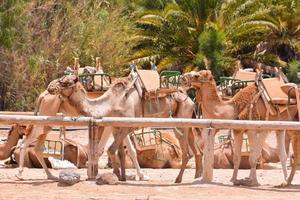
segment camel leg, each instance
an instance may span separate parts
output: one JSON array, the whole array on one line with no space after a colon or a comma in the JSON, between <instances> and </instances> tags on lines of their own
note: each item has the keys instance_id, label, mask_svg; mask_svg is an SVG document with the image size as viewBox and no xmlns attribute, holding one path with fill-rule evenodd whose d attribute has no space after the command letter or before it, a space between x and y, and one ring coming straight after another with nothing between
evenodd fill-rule
<instances>
[{"instance_id":1,"label":"camel leg","mask_svg":"<svg viewBox=\"0 0 300 200\"><path fill-rule=\"evenodd\" d=\"M294 154L294 159L292 164L292 168L290 174L290 175L287 180L288 181L284 181L280 186L281 187L285 187L291 185L293 179L298 165L300 161L299 159L300 155L300 137L299 135L295 135L291 140L292 142L292 146Z\"/></svg>"},{"instance_id":2,"label":"camel leg","mask_svg":"<svg viewBox=\"0 0 300 200\"><path fill-rule=\"evenodd\" d=\"M287 185L291 185L291 183L295 174L297 167L299 163L299 159L300 155L299 156L300 150L300 139L299 141L300 137L299 135L298 135L294 136L294 137L292 141L292 145L294 154L294 159L291 172L289 177L287 181Z\"/></svg>"},{"instance_id":3,"label":"camel leg","mask_svg":"<svg viewBox=\"0 0 300 200\"><path fill-rule=\"evenodd\" d=\"M43 130L42 127L34 127L34 128L30 134L29 134L27 138L24 138L21 144L20 148L20 152L19 167L18 174L14 175L20 180L23 180L22 175L22 174L24 170L24 164L26 152L26 151L28 147L30 143L31 144L38 135L41 130Z\"/></svg>"},{"instance_id":4,"label":"camel leg","mask_svg":"<svg viewBox=\"0 0 300 200\"><path fill-rule=\"evenodd\" d=\"M139 177L139 180L143 180L147 181L150 180L150 177L146 175L141 171L140 166L137 159L137 154L135 149L128 135L127 136L124 141L127 147L129 155L136 169L138 177Z\"/></svg>"},{"instance_id":5,"label":"camel leg","mask_svg":"<svg viewBox=\"0 0 300 200\"><path fill-rule=\"evenodd\" d=\"M183 174L187 164L189 160L189 155L188 142L188 135L186 130L184 134L183 134L179 132L179 134L176 129L175 134L176 132L176 136L179 140L180 145L182 150L182 163L180 171L175 181L175 183L181 183L182 181Z\"/></svg>"},{"instance_id":6,"label":"camel leg","mask_svg":"<svg viewBox=\"0 0 300 200\"><path fill-rule=\"evenodd\" d=\"M235 130L233 130L234 140L234 145L233 152L234 150L233 157L233 163L234 167L233 174L231 180L234 184L237 182L238 169L239 169L241 158L241 153L243 137L243 132Z\"/></svg>"},{"instance_id":7,"label":"camel leg","mask_svg":"<svg viewBox=\"0 0 300 200\"><path fill-rule=\"evenodd\" d=\"M38 141L37 142L34 149L36 156L46 173L47 174L47 178L53 180L58 180L56 179L58 178L53 175L52 174L48 168L44 160L43 155L43 148L44 142L47 136L48 135L44 134L38 137Z\"/></svg>"},{"instance_id":8,"label":"camel leg","mask_svg":"<svg viewBox=\"0 0 300 200\"><path fill-rule=\"evenodd\" d=\"M285 145L285 133L286 135L285 131L276 131L277 143L278 148L279 152L279 156L283 172L284 177L284 181L288 180L287 179L287 165L286 167L287 155Z\"/></svg>"},{"instance_id":9,"label":"camel leg","mask_svg":"<svg viewBox=\"0 0 300 200\"><path fill-rule=\"evenodd\" d=\"M120 174L120 172L117 163L116 154L117 148L118 150L122 142L128 134L128 129L126 128L122 128L117 131L117 133L115 133L115 139L111 146L109 147L108 152L110 155L113 167L113 172L118 176L119 180L124 181L124 178L125 178L126 181L126 177L121 177Z\"/></svg>"},{"instance_id":10,"label":"camel leg","mask_svg":"<svg viewBox=\"0 0 300 200\"><path fill-rule=\"evenodd\" d=\"M126 163L125 165L126 160L126 156L124 148L124 143L123 139L120 143L118 150L118 154L120 162L121 174L121 181L126 181Z\"/></svg>"},{"instance_id":11,"label":"camel leg","mask_svg":"<svg viewBox=\"0 0 300 200\"><path fill-rule=\"evenodd\" d=\"M99 127L97 131L97 135L96 139L98 143L97 146L96 158L98 161L100 157L104 152L105 146L110 136L113 132L113 129L110 127L109 127L102 129L104 127Z\"/></svg>"},{"instance_id":12,"label":"camel leg","mask_svg":"<svg viewBox=\"0 0 300 200\"><path fill-rule=\"evenodd\" d=\"M197 178L201 177L202 171L202 154L200 150L195 142L195 137L192 131L192 129L189 129L189 137L188 141L192 151L195 157L196 170L194 179L195 178Z\"/></svg>"},{"instance_id":13,"label":"camel leg","mask_svg":"<svg viewBox=\"0 0 300 200\"><path fill-rule=\"evenodd\" d=\"M247 180L246 185L251 186L255 186L259 185L259 184L257 180L256 169L256 165L259 158L261 154L263 144L267 136L268 135L264 133L256 134L255 131L249 131L248 136L248 137L250 148L249 163L251 168L250 171L249 180Z\"/></svg>"}]
</instances>

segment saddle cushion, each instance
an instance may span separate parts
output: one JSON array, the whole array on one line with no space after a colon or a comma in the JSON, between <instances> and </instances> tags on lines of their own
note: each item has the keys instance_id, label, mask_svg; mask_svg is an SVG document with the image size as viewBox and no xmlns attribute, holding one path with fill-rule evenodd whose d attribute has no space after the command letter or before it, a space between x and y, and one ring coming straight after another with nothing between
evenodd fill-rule
<instances>
[{"instance_id":1,"label":"saddle cushion","mask_svg":"<svg viewBox=\"0 0 300 200\"><path fill-rule=\"evenodd\" d=\"M281 90L286 94L293 98L297 97L296 96L295 91L295 88L297 88L297 85L294 83L287 83L281 86ZM292 89L293 87L294 89Z\"/></svg>"}]
</instances>

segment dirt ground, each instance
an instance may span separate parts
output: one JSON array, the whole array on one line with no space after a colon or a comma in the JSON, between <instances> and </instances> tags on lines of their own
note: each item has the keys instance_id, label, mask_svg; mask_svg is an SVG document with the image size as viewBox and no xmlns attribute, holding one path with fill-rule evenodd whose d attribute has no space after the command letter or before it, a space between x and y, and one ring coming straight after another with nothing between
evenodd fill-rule
<instances>
[{"instance_id":1,"label":"dirt ground","mask_svg":"<svg viewBox=\"0 0 300 200\"><path fill-rule=\"evenodd\" d=\"M276 188L275 186L280 184L283 176L280 168L275 165L274 169L268 170L258 170L258 179L261 184L259 187L236 187L229 181L233 170L214 169L214 182L210 184L205 184L198 180L193 180L194 169L187 169L184 175L183 184L175 184L173 183L179 171L178 169L143 169L144 172L151 177L151 181L129 181L115 185L97 185L92 181L84 181L87 177L86 169L79 169L73 170L81 175L81 182L71 186L65 186L53 181L46 180L46 175L42 169L25 169L24 174L25 181L16 180L15 175L18 169L6 168L2 165L0 161L0 200L15 199L45 199L49 200L60 199L88 199L93 200L116 199L154 199L205 199L210 200L214 199L218 200L231 199L250 199L248 200L262 199L266 200L270 199L274 200L279 199L300 199L300 175L297 171L293 183L294 185L288 188ZM84 144L87 144L87 134L84 130L83 131L69 132L67 136ZM239 179L248 176L249 170L239 170ZM100 166L104 166L106 162L105 154L100 161ZM112 169L99 169L99 173L112 172ZM58 176L60 170L51 169L53 173ZM128 169L126 174L134 174L134 169ZM4 138L6 134L4 130L0 134L0 138Z\"/></svg>"}]
</instances>

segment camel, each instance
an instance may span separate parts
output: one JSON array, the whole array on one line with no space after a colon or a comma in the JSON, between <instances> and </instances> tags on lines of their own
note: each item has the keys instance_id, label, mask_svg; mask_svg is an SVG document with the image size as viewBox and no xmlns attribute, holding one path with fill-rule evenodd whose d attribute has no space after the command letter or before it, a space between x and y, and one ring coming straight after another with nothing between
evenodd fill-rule
<instances>
[{"instance_id":1,"label":"camel","mask_svg":"<svg viewBox=\"0 0 300 200\"><path fill-rule=\"evenodd\" d=\"M48 91L53 94L59 94L64 97L69 99L69 102L76 108L78 112L86 116L98 117L138 117L147 116L151 117L159 112L160 117L170 117L168 116L176 117L191 118L193 113L194 103L186 95L179 92L175 92L164 97L158 98L155 106L151 100L145 99L139 93L142 89L135 74L131 74L132 76L116 80L114 82L111 86L101 97L94 99L89 99L84 92L81 84L78 80L76 76L72 75L64 76L58 81L54 82L48 86ZM196 159L196 169L195 178L200 177L201 173L201 167L200 152L194 142L194 137L189 128L181 129L175 128L176 136L179 140L182 151L182 163L180 172L175 181L177 183L181 183L184 170L185 169L189 159L189 147L193 152ZM115 139L108 151L111 156L114 172L119 178L119 180L126 181L125 170L125 157L124 152L120 152L121 168L121 175L117 165L115 153L119 146L122 145L123 140L133 128L116 128ZM103 152L98 152L96 156L98 158Z\"/></svg>"},{"instance_id":2,"label":"camel","mask_svg":"<svg viewBox=\"0 0 300 200\"><path fill-rule=\"evenodd\" d=\"M42 148L45 140L48 133L52 128L48 126L40 127L42 126L31 126L32 131L23 141L21 147L20 159L19 167L19 172L15 175L22 181L22 175L27 148L36 138L38 139L34 147L34 151L38 160L44 169L47 175L48 179L52 179L56 180L57 178L51 174L47 167L46 163L44 161L42 152ZM67 100L57 95L51 95L47 90L41 93L37 101L37 105L35 110L35 114L42 115L54 116L58 113L63 113L69 116L78 116L79 114L76 109L72 106L70 104ZM137 171L137 174L140 180L149 180L149 177L142 173L139 166L136 156L136 152L130 141L129 136L124 140L127 144L131 159L132 159ZM104 151L104 146L109 137L111 133L111 129L107 128L102 135L98 139L103 138L100 140L104 142L103 149ZM71 161L77 158L70 158ZM76 157L76 154L72 155Z\"/></svg>"},{"instance_id":3,"label":"camel","mask_svg":"<svg viewBox=\"0 0 300 200\"><path fill-rule=\"evenodd\" d=\"M63 140L64 144L64 160L67 160L74 164L76 167L81 168L85 168L88 160L87 150L87 146L85 146L81 145L74 141L69 139L65 139ZM38 159L35 154L35 142L34 142L30 144L30 145L26 152L27 152L25 156L25 161L24 166L28 168L40 168L42 167ZM19 165L20 161L19 162L20 156L20 147L17 147L13 149L14 160L12 161L15 162ZM44 158L47 167L51 167L51 165L48 159L49 158Z\"/></svg>"},{"instance_id":4,"label":"camel","mask_svg":"<svg viewBox=\"0 0 300 200\"><path fill-rule=\"evenodd\" d=\"M230 134L229 136L228 134L227 139L219 143L215 143L214 146L214 168L217 169L233 169L234 162L233 161L233 147L234 141ZM276 163L280 161L278 153L278 149L271 147L266 141L263 145L261 158L260 161L260 168L264 168L264 163ZM241 159L240 166L239 164L239 169L250 169L251 167L250 165L248 156L243 156ZM198 133L197 137L197 141L201 148L202 149L204 149L204 140L201 132L198 132L198 130L196 130Z\"/></svg>"},{"instance_id":5,"label":"camel","mask_svg":"<svg viewBox=\"0 0 300 200\"><path fill-rule=\"evenodd\" d=\"M233 158L233 145L234 141L233 140L229 140L221 144L215 145L214 152L214 168L219 169L233 169L234 165ZM280 161L278 153L276 148L271 147L266 143L264 143L262 150L261 160L260 164L260 168L264 168L264 164L267 163L275 163ZM247 157L242 157L239 167L239 169L250 169L251 167L249 161L249 157L247 160Z\"/></svg>"},{"instance_id":6,"label":"camel","mask_svg":"<svg viewBox=\"0 0 300 200\"><path fill-rule=\"evenodd\" d=\"M267 109L259 93L257 86L254 84L248 86L241 90L230 100L224 101L218 93L215 81L210 70L201 70L203 71L189 73L183 76L182 83L187 86L192 84L197 90L196 98L197 102L201 103L202 114L204 118L217 119L258 119L262 120L266 118ZM234 165L234 169L231 181L236 185L243 184L252 186L258 184L256 173L256 162L261 153L263 142L265 141L267 134L257 134L253 130L234 130L234 159L233 157ZM251 166L251 169L249 177L245 182L237 180L237 174L241 159L241 151L243 135L244 131L247 131L250 145L250 151L249 162ZM277 144L279 148L280 161L283 169L284 179L286 180L287 176L286 161L287 158L284 146L284 134L277 130ZM269 116L269 120L289 120L290 116L294 117L297 112L296 106L291 106L287 109L279 114ZM250 110L250 106L256 101L254 108Z\"/></svg>"},{"instance_id":7,"label":"camel","mask_svg":"<svg viewBox=\"0 0 300 200\"><path fill-rule=\"evenodd\" d=\"M137 140L136 142L136 138L133 134L131 137L134 142L133 142L136 147L137 151L137 156L139 163L142 168L153 168L157 169L168 168L180 168L182 154L179 143L173 132L174 131L165 131L161 130L162 134L161 141L157 141L157 144L149 145L142 146ZM132 164L128 162L128 160L126 157L126 168L133 168ZM160 140L160 138L156 138L156 140ZM127 158L127 153L126 156Z\"/></svg>"},{"instance_id":8,"label":"camel","mask_svg":"<svg viewBox=\"0 0 300 200\"><path fill-rule=\"evenodd\" d=\"M13 147L17 145L18 141L22 136L22 133L25 132L26 127L25 126L13 125L9 131L7 139L5 143L1 144L0 145L0 160L4 160L10 157L12 153L11 150Z\"/></svg>"},{"instance_id":9,"label":"camel","mask_svg":"<svg viewBox=\"0 0 300 200\"><path fill-rule=\"evenodd\" d=\"M17 124L12 126L9 132L6 143L0 145L0 160L4 160L14 155L15 161L18 165L19 161L20 153L20 148L16 146L18 142L18 140L22 138L24 134L28 131L25 126L22 126ZM84 167L86 166L87 158L86 147L84 147L74 141L67 139L65 140L64 149L65 151L64 158L75 164L78 167ZM35 155L34 150L35 142L33 142L27 150L26 153L24 166L30 168L40 168L41 166L38 160ZM51 167L50 162L46 159L47 166ZM8 163L12 163L12 158L11 159ZM80 148L77 146L81 146ZM76 149L79 148L78 150Z\"/></svg>"}]
</instances>

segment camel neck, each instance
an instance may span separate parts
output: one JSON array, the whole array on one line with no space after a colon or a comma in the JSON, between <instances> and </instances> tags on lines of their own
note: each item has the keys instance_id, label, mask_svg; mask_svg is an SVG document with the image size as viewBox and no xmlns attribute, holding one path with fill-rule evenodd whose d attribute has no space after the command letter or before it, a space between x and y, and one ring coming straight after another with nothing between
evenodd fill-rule
<instances>
[{"instance_id":1,"label":"camel neck","mask_svg":"<svg viewBox=\"0 0 300 200\"><path fill-rule=\"evenodd\" d=\"M16 146L19 138L19 133L15 129L13 126L12 129L9 131L11 132L8 137L7 140L7 142L3 144L0 144L0 160L3 160L9 158L11 154L11 148L14 146Z\"/></svg>"},{"instance_id":2,"label":"camel neck","mask_svg":"<svg viewBox=\"0 0 300 200\"><path fill-rule=\"evenodd\" d=\"M106 116L108 117L111 106L108 102L110 101L104 101L107 99L107 95L104 95L100 97L95 99L91 99L86 96L86 94L77 92L79 94L74 94L69 98L70 104L74 106L78 113L82 115L87 116L98 118Z\"/></svg>"},{"instance_id":3,"label":"camel neck","mask_svg":"<svg viewBox=\"0 0 300 200\"><path fill-rule=\"evenodd\" d=\"M217 91L216 84L214 83L205 83L201 88L201 93L200 91L201 97L201 105L202 113L204 118L217 119L234 119L235 115L235 111L234 113L235 108L231 101L223 101L220 96L219 96Z\"/></svg>"},{"instance_id":4,"label":"camel neck","mask_svg":"<svg viewBox=\"0 0 300 200\"><path fill-rule=\"evenodd\" d=\"M210 106L215 105L222 104L222 102L223 102L221 98L218 94L217 89L215 83L205 83L201 89L201 94L202 104Z\"/></svg>"}]
</instances>

